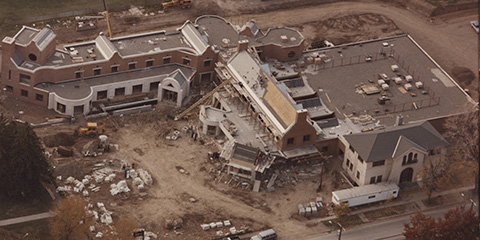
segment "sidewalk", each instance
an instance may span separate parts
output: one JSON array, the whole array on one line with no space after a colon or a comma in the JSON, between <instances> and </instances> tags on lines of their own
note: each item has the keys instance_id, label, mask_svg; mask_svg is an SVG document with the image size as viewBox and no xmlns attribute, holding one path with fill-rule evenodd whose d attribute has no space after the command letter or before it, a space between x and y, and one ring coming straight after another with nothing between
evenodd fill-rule
<instances>
[{"instance_id":1,"label":"sidewalk","mask_svg":"<svg viewBox=\"0 0 480 240\"><path fill-rule=\"evenodd\" d=\"M43 213L26 216L8 219L4 220L0 220L0 227L5 226L21 223L32 221L53 217L55 215L51 212L45 212Z\"/></svg>"}]
</instances>

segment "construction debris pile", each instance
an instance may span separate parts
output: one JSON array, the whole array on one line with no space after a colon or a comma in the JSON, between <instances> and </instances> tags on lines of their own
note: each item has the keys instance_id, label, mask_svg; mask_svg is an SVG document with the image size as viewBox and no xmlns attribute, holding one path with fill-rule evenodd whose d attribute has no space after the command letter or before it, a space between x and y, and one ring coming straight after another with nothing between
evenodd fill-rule
<instances>
[{"instance_id":1,"label":"construction debris pile","mask_svg":"<svg viewBox=\"0 0 480 240\"><path fill-rule=\"evenodd\" d=\"M202 229L202 230L206 231L212 229L212 230L216 230L216 235L219 237L228 236L238 234L242 234L246 232L248 228L244 227L242 227L239 231L236 227L232 226L232 224L230 220L226 220L222 221L212 222L208 224L202 224L200 225Z\"/></svg>"},{"instance_id":2,"label":"construction debris pile","mask_svg":"<svg viewBox=\"0 0 480 240\"><path fill-rule=\"evenodd\" d=\"M322 215L321 213L324 208L323 200L322 197L317 197L316 201L298 205L298 212L300 216L307 217L318 217Z\"/></svg>"}]
</instances>

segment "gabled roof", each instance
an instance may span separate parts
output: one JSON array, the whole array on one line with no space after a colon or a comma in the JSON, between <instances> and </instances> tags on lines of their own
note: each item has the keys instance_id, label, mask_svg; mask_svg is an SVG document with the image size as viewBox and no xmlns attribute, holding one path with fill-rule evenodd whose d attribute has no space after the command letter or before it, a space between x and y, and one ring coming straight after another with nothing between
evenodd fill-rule
<instances>
[{"instance_id":1,"label":"gabled roof","mask_svg":"<svg viewBox=\"0 0 480 240\"><path fill-rule=\"evenodd\" d=\"M169 74L168 78L169 77L175 79L180 86L184 86L184 85L187 81L187 79L183 73L180 69L178 69L173 72L174 73Z\"/></svg>"},{"instance_id":2,"label":"gabled roof","mask_svg":"<svg viewBox=\"0 0 480 240\"><path fill-rule=\"evenodd\" d=\"M397 126L381 130L358 134L346 135L345 138L358 153L361 158L368 162L371 162L395 157L400 155L412 148L412 147L425 152L434 148L448 146L448 143L432 125L428 121L419 123Z\"/></svg>"},{"instance_id":3,"label":"gabled roof","mask_svg":"<svg viewBox=\"0 0 480 240\"><path fill-rule=\"evenodd\" d=\"M183 35L197 52L201 54L202 53L207 49L209 45L196 28L190 21L188 21L180 28Z\"/></svg>"},{"instance_id":4,"label":"gabled roof","mask_svg":"<svg viewBox=\"0 0 480 240\"><path fill-rule=\"evenodd\" d=\"M116 51L117 53L117 50L110 40L103 34L100 34L95 40L95 44L98 49L99 49L103 56L107 59L111 58Z\"/></svg>"},{"instance_id":5,"label":"gabled roof","mask_svg":"<svg viewBox=\"0 0 480 240\"><path fill-rule=\"evenodd\" d=\"M42 50L55 38L56 34L48 27L46 27L39 31L38 34L35 35L32 40L40 50Z\"/></svg>"}]
</instances>

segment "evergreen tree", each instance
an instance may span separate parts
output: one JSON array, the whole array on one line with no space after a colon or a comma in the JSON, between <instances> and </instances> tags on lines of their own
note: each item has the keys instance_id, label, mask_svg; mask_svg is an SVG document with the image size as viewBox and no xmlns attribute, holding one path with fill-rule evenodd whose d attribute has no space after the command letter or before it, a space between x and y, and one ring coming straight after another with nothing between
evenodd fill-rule
<instances>
[{"instance_id":1,"label":"evergreen tree","mask_svg":"<svg viewBox=\"0 0 480 240\"><path fill-rule=\"evenodd\" d=\"M31 127L27 124L7 120L4 116L0 116L0 180L3 184L0 184L0 192L8 197L24 197L31 196L42 188L42 183L51 181L53 179L52 170L45 156L39 139Z\"/></svg>"}]
</instances>

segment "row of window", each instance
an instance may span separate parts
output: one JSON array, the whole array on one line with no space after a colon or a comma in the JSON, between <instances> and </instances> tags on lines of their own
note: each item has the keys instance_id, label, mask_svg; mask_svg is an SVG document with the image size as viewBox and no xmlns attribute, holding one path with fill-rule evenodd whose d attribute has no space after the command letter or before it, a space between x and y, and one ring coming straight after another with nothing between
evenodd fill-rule
<instances>
[{"instance_id":1,"label":"row of window","mask_svg":"<svg viewBox=\"0 0 480 240\"><path fill-rule=\"evenodd\" d=\"M370 184L374 184L377 183L382 182L382 177L384 176L380 175L378 176L374 176L370 178Z\"/></svg>"},{"instance_id":2,"label":"row of window","mask_svg":"<svg viewBox=\"0 0 480 240\"><path fill-rule=\"evenodd\" d=\"M21 96L26 97L30 96L29 95L29 92L27 90L21 89ZM8 92L13 93L14 89L13 86L7 85L6 86L6 92ZM36 100L41 101L43 101L43 95L39 94L36 94Z\"/></svg>"},{"instance_id":3,"label":"row of window","mask_svg":"<svg viewBox=\"0 0 480 240\"><path fill-rule=\"evenodd\" d=\"M404 165L413 164L418 162L418 155L417 153L413 154L411 151L408 155L408 159L407 156L407 155L403 157L402 166Z\"/></svg>"},{"instance_id":4,"label":"row of window","mask_svg":"<svg viewBox=\"0 0 480 240\"><path fill-rule=\"evenodd\" d=\"M100 75L102 71L102 67L98 67L93 69L93 76ZM129 70L133 70L137 68L137 62L132 62L128 64L128 68ZM111 73L115 73L119 71L119 66L121 65L112 65L111 68ZM152 67L154 62L154 59L150 59L146 60L146 67ZM83 76L83 71L76 71L75 74L75 78L82 78ZM171 57L164 57L163 60L163 64L169 64L171 59ZM208 60L204 60L204 67L207 67L211 65L211 59L206 59ZM183 64L189 66L191 60L187 58L183 58Z\"/></svg>"},{"instance_id":5,"label":"row of window","mask_svg":"<svg viewBox=\"0 0 480 240\"><path fill-rule=\"evenodd\" d=\"M288 138L287 141L287 145L293 145L295 141L295 138ZM309 142L310 140L310 135L305 135L304 134L303 139L304 144L305 142Z\"/></svg>"}]
</instances>

